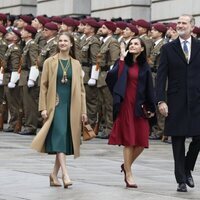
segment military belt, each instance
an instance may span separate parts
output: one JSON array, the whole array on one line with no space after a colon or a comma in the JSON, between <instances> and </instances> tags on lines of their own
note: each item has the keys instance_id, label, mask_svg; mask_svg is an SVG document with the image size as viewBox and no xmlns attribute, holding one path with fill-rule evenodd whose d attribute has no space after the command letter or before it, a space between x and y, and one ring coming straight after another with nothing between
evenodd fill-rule
<instances>
[{"instance_id":1,"label":"military belt","mask_svg":"<svg viewBox=\"0 0 200 200\"><path fill-rule=\"evenodd\" d=\"M107 65L105 66L101 66L100 69L101 67L101 71L108 71L108 69L109 69Z\"/></svg>"},{"instance_id":2,"label":"military belt","mask_svg":"<svg viewBox=\"0 0 200 200\"><path fill-rule=\"evenodd\" d=\"M87 67L91 67L91 64L87 62L82 62L82 66Z\"/></svg>"}]
</instances>

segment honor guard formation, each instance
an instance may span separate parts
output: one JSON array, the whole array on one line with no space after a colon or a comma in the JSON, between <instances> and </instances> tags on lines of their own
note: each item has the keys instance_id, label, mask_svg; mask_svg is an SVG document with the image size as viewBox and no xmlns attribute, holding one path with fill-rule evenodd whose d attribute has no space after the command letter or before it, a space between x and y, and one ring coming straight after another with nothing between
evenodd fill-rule
<instances>
[{"instance_id":1,"label":"honor guard formation","mask_svg":"<svg viewBox=\"0 0 200 200\"><path fill-rule=\"evenodd\" d=\"M38 110L38 106L40 82L44 61L57 53L57 38L59 33L64 32L68 32L74 37L75 45L75 57L81 64L84 75L84 85L86 93L86 99L87 111L89 123L97 134L97 138L108 139L113 125L113 99L105 81L107 73L113 66L115 62L120 56L120 44L123 43L127 46L131 38L138 36L143 40L146 46L146 53L148 62L151 67L154 88L160 57L160 50L163 44L171 42L177 38L176 23L166 23L154 22L150 23L143 19L134 20L132 19L112 19L111 21L85 16L78 18L56 16L48 17L45 15L38 16L26 15L21 15L17 16L0 13L0 109L0 130L6 132L12 132L23 135L36 135L37 128L41 128L43 121ZM155 140L161 140L165 142L170 142L169 138L163 136L164 126L164 117L156 110L156 116L149 121L151 129L149 134L149 138ZM192 35L197 38L200 36L200 28L194 27ZM63 84L67 82L66 73L61 80ZM3 127L8 122L8 128Z\"/></svg>"}]
</instances>

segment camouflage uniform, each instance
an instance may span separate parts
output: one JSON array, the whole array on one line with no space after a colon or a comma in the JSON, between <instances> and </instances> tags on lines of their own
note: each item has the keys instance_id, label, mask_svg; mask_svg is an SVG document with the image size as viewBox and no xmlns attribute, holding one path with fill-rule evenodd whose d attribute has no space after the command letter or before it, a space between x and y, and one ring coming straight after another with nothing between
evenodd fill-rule
<instances>
[{"instance_id":1,"label":"camouflage uniform","mask_svg":"<svg viewBox=\"0 0 200 200\"><path fill-rule=\"evenodd\" d=\"M97 38L96 36L90 36L92 37L85 38L81 41L80 45L81 51L81 62L84 73L85 73L84 78L84 84L86 92L87 113L88 114L89 122L90 124L94 125L97 119L97 109L98 95L98 91L96 85L92 86L89 86L88 83L89 80L91 75L91 70L93 65L96 65L96 57L99 52L100 48L100 42Z\"/></svg>"},{"instance_id":2,"label":"camouflage uniform","mask_svg":"<svg viewBox=\"0 0 200 200\"><path fill-rule=\"evenodd\" d=\"M159 43L152 48L148 61L149 64L151 68L153 81L154 87L155 87L156 78L158 66L159 66L160 58L160 50L164 43L165 43L163 38ZM159 111L157 110L156 109L156 113L157 123L156 124L152 126L151 134L151 138L154 139L160 139L163 135L164 131L165 117L161 115Z\"/></svg>"},{"instance_id":3,"label":"camouflage uniform","mask_svg":"<svg viewBox=\"0 0 200 200\"><path fill-rule=\"evenodd\" d=\"M10 80L11 76L11 73L14 72L18 71L20 67L21 51L19 45L15 44L10 44L8 47L8 49L5 54L5 61L4 74L4 78L3 82L4 86L5 97L7 101L8 106L10 113L9 127L3 131L8 132L18 131L20 130L15 130L15 127L20 117L20 100L19 96L20 90L18 86L16 86L13 88L8 88L8 84Z\"/></svg>"},{"instance_id":4,"label":"camouflage uniform","mask_svg":"<svg viewBox=\"0 0 200 200\"><path fill-rule=\"evenodd\" d=\"M101 105L99 105L99 109L103 107L103 114L105 122L105 126L103 131L101 135L101 132L99 136L101 138L108 138L109 135L112 128L113 122L113 103L112 96L109 91L107 86L105 80L107 73L107 72L114 63L119 57L120 51L119 43L112 37L108 37L110 38L106 38L106 40L102 45L100 49L100 51L98 55L98 62L100 67L100 71L99 78L97 82L98 92L99 103L101 103Z\"/></svg>"},{"instance_id":5,"label":"camouflage uniform","mask_svg":"<svg viewBox=\"0 0 200 200\"><path fill-rule=\"evenodd\" d=\"M20 134L30 133L35 134L36 132L37 127L38 123L38 102L39 92L38 81L36 82L34 87L29 87L27 86L28 82L28 79L31 66L35 66L37 64L38 52L38 47L34 40L29 40L26 44L23 50L22 57L22 64L20 76L19 84L22 96L23 107L25 118L25 128Z\"/></svg>"}]
</instances>

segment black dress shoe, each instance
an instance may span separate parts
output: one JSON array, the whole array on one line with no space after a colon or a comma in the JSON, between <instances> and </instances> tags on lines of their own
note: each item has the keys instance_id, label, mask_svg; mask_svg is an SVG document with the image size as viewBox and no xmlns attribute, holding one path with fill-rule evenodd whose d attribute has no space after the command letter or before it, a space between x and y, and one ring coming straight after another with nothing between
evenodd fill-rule
<instances>
[{"instance_id":1,"label":"black dress shoe","mask_svg":"<svg viewBox=\"0 0 200 200\"><path fill-rule=\"evenodd\" d=\"M160 137L162 136L153 135L149 136L149 139L152 140L161 140L162 137Z\"/></svg>"},{"instance_id":2,"label":"black dress shoe","mask_svg":"<svg viewBox=\"0 0 200 200\"><path fill-rule=\"evenodd\" d=\"M9 126L8 128L3 130L5 132L14 132L14 128Z\"/></svg>"},{"instance_id":3,"label":"black dress shoe","mask_svg":"<svg viewBox=\"0 0 200 200\"><path fill-rule=\"evenodd\" d=\"M25 130L18 133L21 135L36 135L36 132L35 131Z\"/></svg>"},{"instance_id":4,"label":"black dress shoe","mask_svg":"<svg viewBox=\"0 0 200 200\"><path fill-rule=\"evenodd\" d=\"M193 188L194 186L194 182L193 178L191 174L191 172L192 171L188 170L186 172L186 183L189 187Z\"/></svg>"},{"instance_id":5,"label":"black dress shoe","mask_svg":"<svg viewBox=\"0 0 200 200\"><path fill-rule=\"evenodd\" d=\"M187 192L187 188L185 183L179 183L177 189L178 192Z\"/></svg>"}]
</instances>

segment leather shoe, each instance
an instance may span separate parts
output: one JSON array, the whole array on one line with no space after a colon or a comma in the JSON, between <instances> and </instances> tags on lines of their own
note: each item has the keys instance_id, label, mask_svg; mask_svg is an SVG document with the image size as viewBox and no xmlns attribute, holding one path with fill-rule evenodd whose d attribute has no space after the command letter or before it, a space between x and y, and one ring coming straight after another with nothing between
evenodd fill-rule
<instances>
[{"instance_id":1,"label":"leather shoe","mask_svg":"<svg viewBox=\"0 0 200 200\"><path fill-rule=\"evenodd\" d=\"M162 137L160 137L162 136L153 135L149 136L149 139L152 140L161 140Z\"/></svg>"},{"instance_id":2,"label":"leather shoe","mask_svg":"<svg viewBox=\"0 0 200 200\"><path fill-rule=\"evenodd\" d=\"M185 183L179 183L177 189L178 192L187 192L187 188Z\"/></svg>"},{"instance_id":3,"label":"leather shoe","mask_svg":"<svg viewBox=\"0 0 200 200\"><path fill-rule=\"evenodd\" d=\"M3 132L14 132L14 128L9 126L8 128L3 130Z\"/></svg>"},{"instance_id":4,"label":"leather shoe","mask_svg":"<svg viewBox=\"0 0 200 200\"><path fill-rule=\"evenodd\" d=\"M191 172L192 171L188 170L186 172L186 183L189 187L193 188L194 186L194 182L193 178L191 174Z\"/></svg>"},{"instance_id":5,"label":"leather shoe","mask_svg":"<svg viewBox=\"0 0 200 200\"><path fill-rule=\"evenodd\" d=\"M36 135L36 131L25 130L18 133L21 135Z\"/></svg>"}]
</instances>

